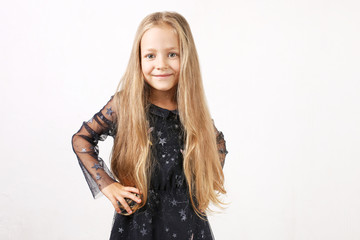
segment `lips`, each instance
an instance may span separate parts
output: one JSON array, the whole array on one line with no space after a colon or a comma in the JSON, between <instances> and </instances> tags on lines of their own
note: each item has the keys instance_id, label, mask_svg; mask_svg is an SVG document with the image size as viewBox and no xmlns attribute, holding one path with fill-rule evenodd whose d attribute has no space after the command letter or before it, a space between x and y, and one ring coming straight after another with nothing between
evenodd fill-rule
<instances>
[{"instance_id":1,"label":"lips","mask_svg":"<svg viewBox=\"0 0 360 240\"><path fill-rule=\"evenodd\" d=\"M156 77L168 77L172 75L173 74L159 74L155 75L152 76Z\"/></svg>"}]
</instances>

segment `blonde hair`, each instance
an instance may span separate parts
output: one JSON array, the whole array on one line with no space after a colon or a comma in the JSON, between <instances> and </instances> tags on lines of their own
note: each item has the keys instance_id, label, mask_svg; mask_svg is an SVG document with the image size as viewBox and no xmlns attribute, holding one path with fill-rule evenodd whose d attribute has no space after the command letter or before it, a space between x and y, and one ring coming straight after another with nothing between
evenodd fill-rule
<instances>
[{"instance_id":1,"label":"blonde hair","mask_svg":"<svg viewBox=\"0 0 360 240\"><path fill-rule=\"evenodd\" d=\"M180 120L185 130L185 139L183 168L188 186L191 202L195 211L200 217L204 215L203 211L208 210L213 211L209 207L210 202L221 208L224 203L219 199L220 195L226 193L224 186L224 177L217 145L215 129L207 104L203 87L198 57L193 38L189 25L183 16L175 12L157 12L144 17L137 30L127 68L117 87L114 98L117 109L117 131L111 155L111 170L122 185L136 186L142 193L142 203L133 209L135 210L145 205L150 181L152 162L150 147L150 141L149 124L146 118L146 112L150 105L149 98L150 90L141 71L140 46L142 36L150 28L164 24L171 26L177 34L179 39L181 64L176 96Z\"/></svg>"}]
</instances>

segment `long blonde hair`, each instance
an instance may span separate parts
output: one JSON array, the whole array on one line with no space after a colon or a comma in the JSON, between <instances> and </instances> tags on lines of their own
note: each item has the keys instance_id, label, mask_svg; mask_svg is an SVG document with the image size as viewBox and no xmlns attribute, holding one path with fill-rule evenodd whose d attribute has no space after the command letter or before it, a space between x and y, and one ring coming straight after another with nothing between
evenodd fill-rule
<instances>
[{"instance_id":1,"label":"long blonde hair","mask_svg":"<svg viewBox=\"0 0 360 240\"><path fill-rule=\"evenodd\" d=\"M142 193L142 202L135 210L145 205L149 186L152 162L150 147L150 141L149 124L146 117L147 110L150 104L149 98L150 90L141 71L140 46L142 36L150 28L163 24L167 24L173 28L179 37L181 65L176 95L180 119L185 131L185 139L183 168L188 186L192 205L197 214L203 216L205 210L210 210L209 206L210 202L221 208L224 203L219 199L220 195L226 193L224 186L224 176L221 165L216 140L215 128L208 108L203 87L198 57L193 38L189 25L183 16L175 12L157 12L144 17L137 30L127 68L117 87L114 97L117 110L117 130L111 155L111 170L116 178L124 185L137 187Z\"/></svg>"}]
</instances>

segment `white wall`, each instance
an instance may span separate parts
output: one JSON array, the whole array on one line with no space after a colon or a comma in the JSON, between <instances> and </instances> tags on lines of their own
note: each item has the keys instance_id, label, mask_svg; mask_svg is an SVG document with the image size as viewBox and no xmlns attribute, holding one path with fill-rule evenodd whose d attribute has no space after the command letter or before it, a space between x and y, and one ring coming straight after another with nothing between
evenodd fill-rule
<instances>
[{"instance_id":1,"label":"white wall","mask_svg":"<svg viewBox=\"0 0 360 240\"><path fill-rule=\"evenodd\" d=\"M166 10L177 11L186 17L192 29L198 49L208 102L217 127L224 133L229 153L225 165L226 184L228 191L226 200L232 203L224 213L210 216L211 225L217 240L239 239L244 240L347 240L360 239L360 150L360 76L359 69L360 59L359 2L347 0L263 1L155 1L78 1L14 1L1 1L0 14L0 36L1 138L0 239L109 239L113 208L106 197L93 200L71 147L71 136L80 128L82 121L87 120L105 104L114 90L126 66L136 28L144 16L152 12ZM113 140L109 138L100 145L100 156L107 162Z\"/></svg>"}]
</instances>

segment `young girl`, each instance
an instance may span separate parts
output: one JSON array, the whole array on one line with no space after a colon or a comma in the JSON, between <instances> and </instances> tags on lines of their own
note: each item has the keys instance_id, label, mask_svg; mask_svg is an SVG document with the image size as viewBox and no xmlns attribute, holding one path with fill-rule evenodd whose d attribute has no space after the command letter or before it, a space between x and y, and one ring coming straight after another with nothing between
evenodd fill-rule
<instances>
[{"instance_id":1,"label":"young girl","mask_svg":"<svg viewBox=\"0 0 360 240\"><path fill-rule=\"evenodd\" d=\"M110 200L115 209L110 239L214 239L206 214L210 202L220 207L223 203L219 198L219 194L225 194L223 168L227 152L223 133L217 130L210 115L204 92L197 53L190 28L183 16L174 12L158 12L149 15L142 21L137 31L127 69L116 90L104 107L88 121L83 123L79 131L72 136L72 146L94 198L103 194ZM104 141L109 134L115 139L111 155L111 172L99 156L98 141Z\"/></svg>"}]
</instances>

